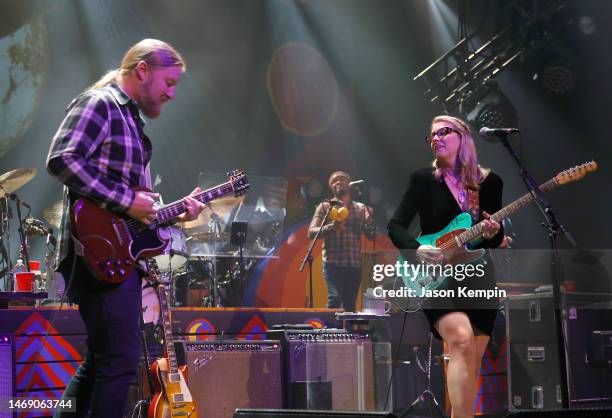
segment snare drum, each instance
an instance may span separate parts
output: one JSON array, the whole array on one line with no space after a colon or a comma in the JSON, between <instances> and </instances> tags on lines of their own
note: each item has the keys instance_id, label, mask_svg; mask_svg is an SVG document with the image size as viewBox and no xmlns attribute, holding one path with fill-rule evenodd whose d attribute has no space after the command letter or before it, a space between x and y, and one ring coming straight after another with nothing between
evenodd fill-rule
<instances>
[{"instance_id":1,"label":"snare drum","mask_svg":"<svg viewBox=\"0 0 612 418\"><path fill-rule=\"evenodd\" d=\"M156 289L153 287L149 286L147 281L143 279L142 288L142 307L143 317L144 323L151 323L158 324L160 317L160 305L158 295Z\"/></svg>"},{"instance_id":2,"label":"snare drum","mask_svg":"<svg viewBox=\"0 0 612 418\"><path fill-rule=\"evenodd\" d=\"M159 234L162 239L168 239L169 242L163 253L155 257L159 271L176 271L185 268L188 258L188 253L185 234L182 229L172 226L160 228Z\"/></svg>"}]
</instances>

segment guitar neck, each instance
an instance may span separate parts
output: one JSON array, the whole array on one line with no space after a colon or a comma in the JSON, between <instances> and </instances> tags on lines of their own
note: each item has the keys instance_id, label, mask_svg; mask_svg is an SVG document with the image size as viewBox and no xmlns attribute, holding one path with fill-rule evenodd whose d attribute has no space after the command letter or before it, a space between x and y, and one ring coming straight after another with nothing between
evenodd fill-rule
<instances>
[{"instance_id":1,"label":"guitar neck","mask_svg":"<svg viewBox=\"0 0 612 418\"><path fill-rule=\"evenodd\" d=\"M491 219L495 220L496 222L501 223L501 221L520 209L535 200L534 194L530 192L524 195L495 213L491 215ZM479 223L468 229L456 237L462 245L463 245L483 235L483 223L479 221ZM546 182L539 186L542 192L546 193L556 188L558 184L554 177Z\"/></svg>"},{"instance_id":2,"label":"guitar neck","mask_svg":"<svg viewBox=\"0 0 612 418\"><path fill-rule=\"evenodd\" d=\"M158 288L159 301L160 305L161 318L163 322L164 336L165 346L167 354L169 380L173 381L178 372L178 364L176 359L176 355L174 347L174 342L172 330L172 323L170 310L168 306L167 289L166 285L160 284Z\"/></svg>"},{"instance_id":3,"label":"guitar neck","mask_svg":"<svg viewBox=\"0 0 612 418\"><path fill-rule=\"evenodd\" d=\"M156 227L172 220L186 212L185 200L181 199L158 208L157 213L157 219L154 226ZM206 190L191 196L200 202L205 204L213 200L227 195L235 191L232 182L229 181L218 186Z\"/></svg>"}]
</instances>

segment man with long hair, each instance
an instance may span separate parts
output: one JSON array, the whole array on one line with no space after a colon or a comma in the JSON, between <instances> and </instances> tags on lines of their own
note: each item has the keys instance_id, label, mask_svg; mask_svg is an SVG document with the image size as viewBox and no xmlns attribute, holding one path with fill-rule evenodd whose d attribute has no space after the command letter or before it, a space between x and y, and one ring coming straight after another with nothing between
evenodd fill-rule
<instances>
[{"instance_id":1,"label":"man with long hair","mask_svg":"<svg viewBox=\"0 0 612 418\"><path fill-rule=\"evenodd\" d=\"M71 300L79 305L79 311L87 330L87 355L64 392L64 398L76 398L76 417L123 417L129 385L136 376L140 355L140 299L142 271L136 269L122 284L110 285L97 280L88 270L82 258L76 255L70 229L68 214L72 203L79 197L86 197L104 209L126 215L148 225L155 218L154 199L158 196L151 192L131 190L136 186L152 189L149 166L152 153L151 141L144 132L144 122L141 113L148 118L157 118L166 102L172 100L185 64L179 53L167 43L153 39L145 39L132 46L126 53L119 68L108 73L72 101L61 124L52 141L47 160L47 171L64 184L64 211L58 256L56 267L66 280L66 290ZM195 219L204 206L189 196L185 201L187 212L183 216L183 220ZM59 408L55 413L56 417L63 416Z\"/></svg>"}]
</instances>

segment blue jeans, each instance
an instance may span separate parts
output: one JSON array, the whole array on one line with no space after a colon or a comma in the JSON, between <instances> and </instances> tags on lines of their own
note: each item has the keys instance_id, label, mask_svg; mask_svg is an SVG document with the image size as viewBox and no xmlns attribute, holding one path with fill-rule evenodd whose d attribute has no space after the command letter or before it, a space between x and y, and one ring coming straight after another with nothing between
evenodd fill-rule
<instances>
[{"instance_id":1,"label":"blue jeans","mask_svg":"<svg viewBox=\"0 0 612 418\"><path fill-rule=\"evenodd\" d=\"M361 268L357 267L343 267L330 264L324 263L323 268L324 277L327 283L328 291L328 308L338 308L343 307L346 311L355 312L356 299L360 284L361 278Z\"/></svg>"},{"instance_id":2,"label":"blue jeans","mask_svg":"<svg viewBox=\"0 0 612 418\"><path fill-rule=\"evenodd\" d=\"M136 378L140 357L141 342L140 329L141 294L140 273L136 268L125 282L109 290L99 291L72 290L70 295L73 302L78 303L80 315L85 324L87 333L87 355L66 388L63 397L76 398L76 413L62 413L59 409L55 411L54 417L86 417L91 409L90 417L109 418L123 418L130 383ZM74 280L79 280L82 274L89 274L81 268L76 268Z\"/></svg>"}]
</instances>

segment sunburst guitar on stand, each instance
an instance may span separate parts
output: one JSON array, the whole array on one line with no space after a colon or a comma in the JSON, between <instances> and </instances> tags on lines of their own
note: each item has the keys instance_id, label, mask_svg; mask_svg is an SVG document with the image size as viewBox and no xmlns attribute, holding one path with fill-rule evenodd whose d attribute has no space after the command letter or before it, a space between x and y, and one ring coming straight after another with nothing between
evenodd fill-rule
<instances>
[{"instance_id":1,"label":"sunburst guitar on stand","mask_svg":"<svg viewBox=\"0 0 612 418\"><path fill-rule=\"evenodd\" d=\"M195 403L187 385L187 370L185 366L179 367L175 353L171 314L168 304L168 296L169 272L161 273L154 258L148 258L146 262L150 279L155 283L159 297L162 328L164 332L164 341L166 352L166 356L156 360L151 367L151 373L154 379L155 392L149 407L148 418L171 418L175 417L198 418L198 414Z\"/></svg>"},{"instance_id":2,"label":"sunburst guitar on stand","mask_svg":"<svg viewBox=\"0 0 612 418\"><path fill-rule=\"evenodd\" d=\"M161 227L187 211L183 199L157 208L156 218L149 226L134 219L116 214L103 209L87 198L78 198L71 207L71 228L76 253L82 256L88 268L94 276L102 281L115 284L124 282L135 267L138 260L160 255L168 245L171 237L165 237ZM246 192L249 187L246 177L242 171L235 170L228 173L228 182L191 196L202 203L207 203L215 199L232 194L238 196Z\"/></svg>"},{"instance_id":3,"label":"sunburst guitar on stand","mask_svg":"<svg viewBox=\"0 0 612 418\"><path fill-rule=\"evenodd\" d=\"M469 249L479 242L483 232L483 221L472 226L472 219L469 213L462 213L455 218L443 229L437 233L419 236L416 240L422 245L427 245L441 250L444 262L442 266L447 265L467 264L474 263L481 259L485 253L485 249ZM400 277L410 294L418 297L444 285L447 277L441 276L433 276L421 273L415 274L408 273ZM561 185L581 179L588 173L597 170L597 164L594 160L561 172L551 179L539 186L543 193L547 193ZM534 197L531 193L527 193L490 216L499 223L512 214L533 201ZM400 264L404 264L405 258L400 255L399 260ZM411 306L420 306L417 302L411 300Z\"/></svg>"}]
</instances>

